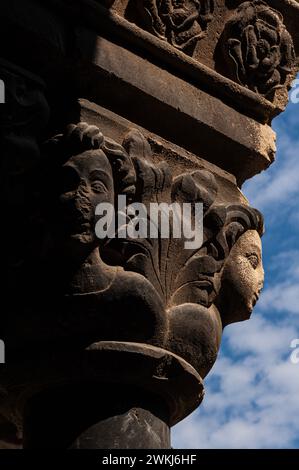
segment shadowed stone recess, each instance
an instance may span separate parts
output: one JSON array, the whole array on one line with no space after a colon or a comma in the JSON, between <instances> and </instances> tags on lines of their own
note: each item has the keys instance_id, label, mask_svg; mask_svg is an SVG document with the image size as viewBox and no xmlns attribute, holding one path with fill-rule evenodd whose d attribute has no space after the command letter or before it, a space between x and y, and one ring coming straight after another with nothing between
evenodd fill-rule
<instances>
[{"instance_id":1,"label":"shadowed stone recess","mask_svg":"<svg viewBox=\"0 0 299 470\"><path fill-rule=\"evenodd\" d=\"M203 0L79 0L75 2L64 0L3 0L0 10L4 20L0 32L0 79L5 82L6 102L0 105L1 185L0 197L5 225L1 233L3 250L2 263L0 337L5 343L6 362L0 369L0 448L94 449L171 448L170 428L195 411L204 397L203 381L217 360L223 329L233 323L249 320L264 284L261 238L264 232L263 215L241 194L242 183L267 168L275 159L275 137L270 120L285 109L289 87L298 70L299 46L299 5L292 0L247 1ZM160 206L166 237L158 229L154 238L149 232L138 238L132 235L132 207L143 208L145 222L154 202ZM176 237L170 207L180 210L182 226L197 227L193 235L201 240L196 245L184 230ZM117 220L105 219L108 236L98 237L98 230L104 226L98 204L110 205ZM189 215L182 210L189 203Z\"/></svg>"}]
</instances>

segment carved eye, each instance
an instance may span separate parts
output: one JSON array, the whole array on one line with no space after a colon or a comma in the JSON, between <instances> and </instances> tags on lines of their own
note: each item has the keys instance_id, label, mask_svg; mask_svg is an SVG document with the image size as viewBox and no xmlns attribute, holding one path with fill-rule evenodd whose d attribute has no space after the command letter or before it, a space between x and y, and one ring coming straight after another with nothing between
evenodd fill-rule
<instances>
[{"instance_id":1,"label":"carved eye","mask_svg":"<svg viewBox=\"0 0 299 470\"><path fill-rule=\"evenodd\" d=\"M92 190L97 193L107 192L107 189L103 182L102 182L98 180L97 181L93 181L91 185Z\"/></svg>"},{"instance_id":2,"label":"carved eye","mask_svg":"<svg viewBox=\"0 0 299 470\"><path fill-rule=\"evenodd\" d=\"M258 267L259 263L259 258L256 253L251 253L247 255L247 257L250 263L255 270Z\"/></svg>"}]
</instances>

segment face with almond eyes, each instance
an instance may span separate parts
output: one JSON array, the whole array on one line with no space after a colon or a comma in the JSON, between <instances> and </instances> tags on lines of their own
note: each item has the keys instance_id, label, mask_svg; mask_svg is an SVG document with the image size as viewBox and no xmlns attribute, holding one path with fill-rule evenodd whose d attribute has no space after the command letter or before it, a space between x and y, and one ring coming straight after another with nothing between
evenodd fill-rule
<instances>
[{"instance_id":1,"label":"face with almond eyes","mask_svg":"<svg viewBox=\"0 0 299 470\"><path fill-rule=\"evenodd\" d=\"M258 299L264 283L264 272L262 262L262 247L260 237L256 230L248 230L241 236L233 247L224 268L222 276L222 290L221 294L222 298L222 313L224 324L245 320L249 318Z\"/></svg>"},{"instance_id":2,"label":"face with almond eyes","mask_svg":"<svg viewBox=\"0 0 299 470\"><path fill-rule=\"evenodd\" d=\"M108 203L113 204L114 200L114 189L112 169L109 161L105 154L102 150L92 150L70 158L62 168L60 180L60 186L59 199L61 224L63 228L64 235L74 241L77 241L83 244L90 244L99 243L95 235L95 226L96 222L95 211L97 205L101 203Z\"/></svg>"}]
</instances>

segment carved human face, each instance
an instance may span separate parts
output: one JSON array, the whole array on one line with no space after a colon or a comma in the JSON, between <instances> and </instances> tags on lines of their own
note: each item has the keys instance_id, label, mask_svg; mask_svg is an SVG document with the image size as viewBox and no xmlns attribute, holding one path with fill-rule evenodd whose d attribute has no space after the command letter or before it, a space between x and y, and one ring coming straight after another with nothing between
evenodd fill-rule
<instances>
[{"instance_id":1,"label":"carved human face","mask_svg":"<svg viewBox=\"0 0 299 470\"><path fill-rule=\"evenodd\" d=\"M225 300L222 304L223 315L225 324L248 319L259 297L264 281L264 272L262 262L262 251L260 235L254 230L249 230L241 236L232 249L228 259L225 265L222 277L222 295Z\"/></svg>"},{"instance_id":2,"label":"carved human face","mask_svg":"<svg viewBox=\"0 0 299 470\"><path fill-rule=\"evenodd\" d=\"M61 213L64 230L66 236L83 244L91 244L97 242L95 234L95 209L97 205L104 202L113 204L114 200L113 173L109 161L103 151L99 150L96 151L92 150L71 158L62 168L60 196L60 201Z\"/></svg>"}]
</instances>

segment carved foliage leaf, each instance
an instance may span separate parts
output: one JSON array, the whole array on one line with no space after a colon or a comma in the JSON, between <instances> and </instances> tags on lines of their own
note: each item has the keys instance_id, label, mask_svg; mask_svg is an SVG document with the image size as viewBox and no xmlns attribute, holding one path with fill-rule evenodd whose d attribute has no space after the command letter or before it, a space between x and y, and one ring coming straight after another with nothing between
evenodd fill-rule
<instances>
[{"instance_id":1,"label":"carved foliage leaf","mask_svg":"<svg viewBox=\"0 0 299 470\"><path fill-rule=\"evenodd\" d=\"M296 57L292 39L285 26L283 17L280 12L271 8L261 0L255 0L251 2L244 2L238 8L230 21L226 24L224 32L224 55L229 66L233 79L252 90L265 96L269 99L273 99L275 90L289 84L289 78L294 72L296 61Z\"/></svg>"},{"instance_id":2,"label":"carved foliage leaf","mask_svg":"<svg viewBox=\"0 0 299 470\"><path fill-rule=\"evenodd\" d=\"M159 38L168 42L178 49L188 53L197 43L201 39L205 37L208 23L211 21L214 10L214 0L138 0L140 16L144 27Z\"/></svg>"}]
</instances>

